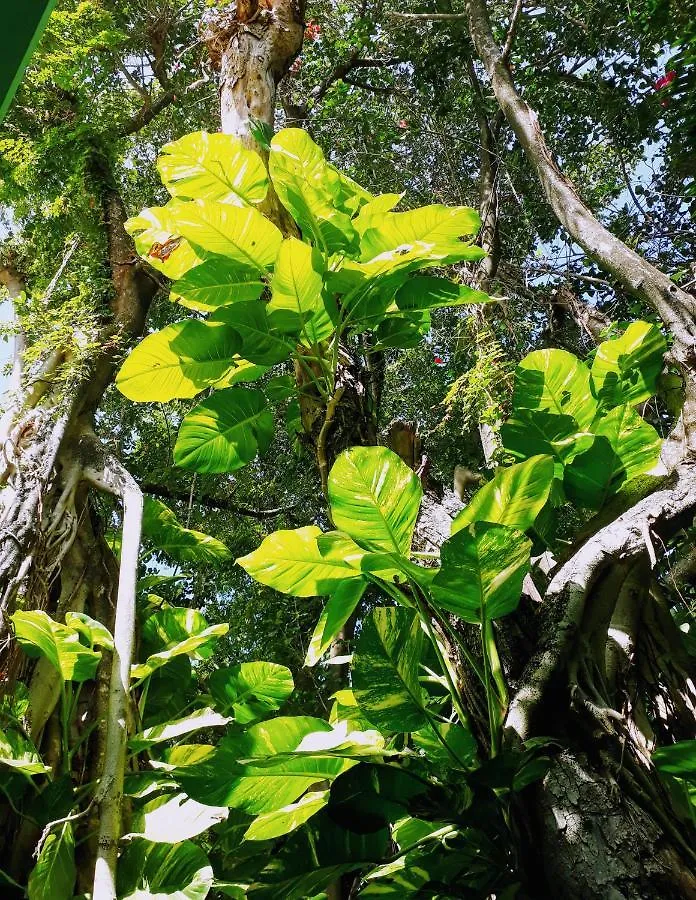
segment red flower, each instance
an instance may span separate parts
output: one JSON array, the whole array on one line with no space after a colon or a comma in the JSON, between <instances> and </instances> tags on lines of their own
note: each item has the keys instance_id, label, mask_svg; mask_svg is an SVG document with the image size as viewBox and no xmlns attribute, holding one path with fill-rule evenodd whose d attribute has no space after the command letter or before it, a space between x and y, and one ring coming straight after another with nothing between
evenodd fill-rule
<instances>
[{"instance_id":1,"label":"red flower","mask_svg":"<svg viewBox=\"0 0 696 900\"><path fill-rule=\"evenodd\" d=\"M299 72L302 66L302 62L301 58L297 58L290 67L289 71L291 74L295 74Z\"/></svg>"},{"instance_id":2,"label":"red flower","mask_svg":"<svg viewBox=\"0 0 696 900\"><path fill-rule=\"evenodd\" d=\"M445 362L440 356L436 355L435 357L434 355L434 363L437 365L443 365L446 363Z\"/></svg>"},{"instance_id":3,"label":"red flower","mask_svg":"<svg viewBox=\"0 0 696 900\"><path fill-rule=\"evenodd\" d=\"M676 71L670 70L661 77L655 82L654 89L658 91L668 86L673 82L677 75Z\"/></svg>"},{"instance_id":4,"label":"red flower","mask_svg":"<svg viewBox=\"0 0 696 900\"><path fill-rule=\"evenodd\" d=\"M399 128L404 129L408 129L409 126L407 121L404 119L400 119L397 124Z\"/></svg>"},{"instance_id":5,"label":"red flower","mask_svg":"<svg viewBox=\"0 0 696 900\"><path fill-rule=\"evenodd\" d=\"M311 21L307 23L305 31L305 39L312 41L316 40L320 37L321 33L321 26L318 24L310 20Z\"/></svg>"}]
</instances>

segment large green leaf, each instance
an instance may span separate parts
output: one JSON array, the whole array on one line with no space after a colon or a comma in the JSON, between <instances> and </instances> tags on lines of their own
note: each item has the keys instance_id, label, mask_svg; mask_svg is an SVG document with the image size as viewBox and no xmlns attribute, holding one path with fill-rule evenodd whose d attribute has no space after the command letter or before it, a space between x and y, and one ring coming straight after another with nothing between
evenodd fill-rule
<instances>
[{"instance_id":1,"label":"large green leaf","mask_svg":"<svg viewBox=\"0 0 696 900\"><path fill-rule=\"evenodd\" d=\"M696 782L696 740L685 740L672 745L657 748L653 751L652 760L658 770L673 776Z\"/></svg>"},{"instance_id":2,"label":"large green leaf","mask_svg":"<svg viewBox=\"0 0 696 900\"><path fill-rule=\"evenodd\" d=\"M387 732L410 732L425 727L428 721L424 708L425 699L419 678L424 636L418 616L411 610L400 608L379 608L372 611L363 624L353 658L351 669L353 692L363 714L380 729Z\"/></svg>"},{"instance_id":3,"label":"large green leaf","mask_svg":"<svg viewBox=\"0 0 696 900\"><path fill-rule=\"evenodd\" d=\"M575 456L565 470L564 485L567 494L577 505L598 510L610 495L614 494L628 481L652 469L659 460L662 442L656 430L641 418L631 405L627 404L612 409L600 419L594 430L596 436L591 446L583 452Z\"/></svg>"},{"instance_id":4,"label":"large green leaf","mask_svg":"<svg viewBox=\"0 0 696 900\"><path fill-rule=\"evenodd\" d=\"M109 650L113 650L113 637L110 631L100 622L84 613L72 611L67 611L65 618L67 627L78 631L90 647L103 647Z\"/></svg>"},{"instance_id":5,"label":"large green leaf","mask_svg":"<svg viewBox=\"0 0 696 900\"><path fill-rule=\"evenodd\" d=\"M209 805L226 805L253 814L273 812L293 803L313 785L323 780L332 780L356 762L331 751L313 751L311 737L331 734L333 730L324 720L304 716L300 717L280 717L251 726L245 733L227 735L214 751L200 762L175 770L174 776L189 796Z\"/></svg>"},{"instance_id":6,"label":"large green leaf","mask_svg":"<svg viewBox=\"0 0 696 900\"><path fill-rule=\"evenodd\" d=\"M148 610L141 629L142 646L148 653L170 648L193 634L199 634L208 627L208 622L198 610L187 607L172 606L165 603L161 608L155 608ZM155 595L149 595L148 599L156 607L164 602Z\"/></svg>"},{"instance_id":7,"label":"large green leaf","mask_svg":"<svg viewBox=\"0 0 696 900\"><path fill-rule=\"evenodd\" d=\"M384 213L389 212L400 202L404 195L403 194L387 193L375 197L370 200L361 208L359 213L353 220L353 224L356 230L361 235L370 227L378 226L380 220Z\"/></svg>"},{"instance_id":8,"label":"large green leaf","mask_svg":"<svg viewBox=\"0 0 696 900\"><path fill-rule=\"evenodd\" d=\"M143 524L143 533L156 547L164 552L176 562L182 564L194 563L207 564L214 564L231 559L232 555L227 547L220 541L206 534L184 527L177 519L175 513L163 503L150 497L145 497Z\"/></svg>"},{"instance_id":9,"label":"large green leaf","mask_svg":"<svg viewBox=\"0 0 696 900\"><path fill-rule=\"evenodd\" d=\"M597 402L592 394L589 368L571 353L557 349L545 349L529 353L516 368L513 403L514 409L546 410L558 416L572 416L581 431L587 429L594 420L597 410Z\"/></svg>"},{"instance_id":10,"label":"large green leaf","mask_svg":"<svg viewBox=\"0 0 696 900\"><path fill-rule=\"evenodd\" d=\"M463 283L457 283L445 278L426 276L417 276L409 279L398 291L395 299L399 308L404 311L433 309L472 304L478 304L490 302L492 298L484 292L474 289Z\"/></svg>"},{"instance_id":11,"label":"large green leaf","mask_svg":"<svg viewBox=\"0 0 696 900\"><path fill-rule=\"evenodd\" d=\"M227 725L232 720L207 706L177 720L170 720L160 725L152 726L135 735L129 740L128 745L131 750L138 752L165 741L175 740L199 730Z\"/></svg>"},{"instance_id":12,"label":"large green leaf","mask_svg":"<svg viewBox=\"0 0 696 900\"><path fill-rule=\"evenodd\" d=\"M301 825L327 805L330 794L329 790L309 792L296 802L266 814L257 817L244 834L245 840L268 840L278 838L295 830Z\"/></svg>"},{"instance_id":13,"label":"large green leaf","mask_svg":"<svg viewBox=\"0 0 696 900\"><path fill-rule=\"evenodd\" d=\"M65 823L56 830L50 833L44 842L36 864L29 876L27 892L30 900L72 900L74 886L77 874L75 862L75 844L71 823Z\"/></svg>"},{"instance_id":14,"label":"large green leaf","mask_svg":"<svg viewBox=\"0 0 696 900\"><path fill-rule=\"evenodd\" d=\"M272 139L269 160L269 170L276 191L282 203L298 222L305 238L310 239L320 248L326 252L344 251L357 243L357 234L351 222L350 215L339 207L344 190L339 174L333 167L327 164L322 151L312 140L306 132L300 129L283 129Z\"/></svg>"},{"instance_id":15,"label":"large green leaf","mask_svg":"<svg viewBox=\"0 0 696 900\"><path fill-rule=\"evenodd\" d=\"M579 431L578 424L571 415L557 415L544 410L519 409L504 424L501 429L501 439L506 450L518 459L524 460L539 455L548 455L554 459L554 473L557 478L563 477L564 466L572 460L574 456L586 449L592 444L593 438L591 433Z\"/></svg>"},{"instance_id":16,"label":"large green leaf","mask_svg":"<svg viewBox=\"0 0 696 900\"><path fill-rule=\"evenodd\" d=\"M194 408L183 420L174 449L174 463L181 467L204 473L233 472L248 464L259 453L263 453L267 450L273 435L274 425L272 414L261 391L236 387L217 392Z\"/></svg>"},{"instance_id":17,"label":"large green leaf","mask_svg":"<svg viewBox=\"0 0 696 900\"><path fill-rule=\"evenodd\" d=\"M127 837L143 838L156 843L174 844L194 837L225 820L228 814L228 807L207 806L189 798L184 794L179 793L172 796L161 796L150 800L135 812L132 823L132 830Z\"/></svg>"},{"instance_id":18,"label":"large green leaf","mask_svg":"<svg viewBox=\"0 0 696 900\"><path fill-rule=\"evenodd\" d=\"M212 201L196 201L174 205L171 211L171 220L177 232L192 244L210 253L226 257L247 269L251 269L263 274L274 262L282 240L282 235L278 228L254 208L240 208Z\"/></svg>"},{"instance_id":19,"label":"large green leaf","mask_svg":"<svg viewBox=\"0 0 696 900\"><path fill-rule=\"evenodd\" d=\"M281 707L294 690L294 683L290 670L284 666L270 662L252 661L229 667L220 668L213 672L209 680L209 689L216 707L226 715L232 715L239 724L247 724L264 717Z\"/></svg>"},{"instance_id":20,"label":"large green leaf","mask_svg":"<svg viewBox=\"0 0 696 900\"><path fill-rule=\"evenodd\" d=\"M117 388L130 400L167 402L176 398L191 398L208 386L216 384L233 368L242 344L241 338L235 330L221 323L213 323L190 319L175 323L154 334L149 335L134 348L122 366L116 378Z\"/></svg>"},{"instance_id":21,"label":"large green leaf","mask_svg":"<svg viewBox=\"0 0 696 900\"><path fill-rule=\"evenodd\" d=\"M534 524L535 519L547 502L554 477L554 461L549 455L539 455L521 463L499 470L493 480L478 490L466 507L455 518L452 524L452 535L474 522L480 521L507 525L525 531Z\"/></svg>"},{"instance_id":22,"label":"large green leaf","mask_svg":"<svg viewBox=\"0 0 696 900\"><path fill-rule=\"evenodd\" d=\"M345 579L357 579L361 577L359 566L364 553L357 545L344 536L331 546L324 546L324 553L317 542L322 536L321 529L315 526L307 526L294 530L279 530L265 538L258 549L236 561L255 580L284 593L299 597L308 597L333 593Z\"/></svg>"},{"instance_id":23,"label":"large green leaf","mask_svg":"<svg viewBox=\"0 0 696 900\"><path fill-rule=\"evenodd\" d=\"M125 228L132 236L138 254L146 259L149 264L172 280L180 279L189 271L201 264L208 255L199 248L194 248L178 234L172 214L181 201L173 200L164 207L154 207L145 209L137 216L133 217L126 222Z\"/></svg>"},{"instance_id":24,"label":"large green leaf","mask_svg":"<svg viewBox=\"0 0 696 900\"><path fill-rule=\"evenodd\" d=\"M478 522L455 534L442 545L441 552L442 567L433 580L432 592L437 605L458 615L465 621L478 624L501 617L513 611L519 602L524 576L528 572L531 543L521 532L503 525Z\"/></svg>"},{"instance_id":25,"label":"large green leaf","mask_svg":"<svg viewBox=\"0 0 696 900\"><path fill-rule=\"evenodd\" d=\"M190 840L174 844L152 842L142 839L135 839L128 844L119 861L117 889L119 900L205 900L213 884L213 870L204 851Z\"/></svg>"},{"instance_id":26,"label":"large green leaf","mask_svg":"<svg viewBox=\"0 0 696 900\"><path fill-rule=\"evenodd\" d=\"M37 775L44 775L52 770L43 764L41 757L32 741L27 737L11 728L0 730L0 765L9 767L28 776Z\"/></svg>"},{"instance_id":27,"label":"large green leaf","mask_svg":"<svg viewBox=\"0 0 696 900\"><path fill-rule=\"evenodd\" d=\"M231 135L219 133L194 132L166 145L161 149L157 164L162 181L173 196L185 199L213 200L240 206L260 203L266 196L268 185L267 173L259 154L244 147L239 139Z\"/></svg>"},{"instance_id":28,"label":"large green leaf","mask_svg":"<svg viewBox=\"0 0 696 900\"><path fill-rule=\"evenodd\" d=\"M191 309L207 312L241 301L258 299L263 291L264 283L256 270L246 268L223 257L215 256L190 271L172 285L170 293L170 298Z\"/></svg>"},{"instance_id":29,"label":"large green leaf","mask_svg":"<svg viewBox=\"0 0 696 900\"><path fill-rule=\"evenodd\" d=\"M334 524L368 549L405 554L409 553L412 536L422 497L422 488L419 477L394 453L385 447L355 447L341 453L329 474L328 490Z\"/></svg>"},{"instance_id":30,"label":"large green leaf","mask_svg":"<svg viewBox=\"0 0 696 900\"><path fill-rule=\"evenodd\" d=\"M150 655L143 663L134 664L131 668L131 679L140 680L150 675L176 657L183 655L199 658L206 658L211 655L213 646L217 638L227 633L229 626L228 622L211 626L196 634L191 635L166 649Z\"/></svg>"},{"instance_id":31,"label":"large green leaf","mask_svg":"<svg viewBox=\"0 0 696 900\"><path fill-rule=\"evenodd\" d=\"M330 596L318 621L313 634L306 654L305 665L310 667L316 665L324 654L329 648L335 638L356 609L362 597L367 586L367 582L362 580L355 579L342 582Z\"/></svg>"},{"instance_id":32,"label":"large green leaf","mask_svg":"<svg viewBox=\"0 0 696 900\"><path fill-rule=\"evenodd\" d=\"M318 251L307 244L294 238L283 241L277 258L272 283L272 298L268 309L289 310L297 315L301 324L301 332L310 346L317 343L332 335L334 327L326 308L322 294L323 282L323 265L321 256Z\"/></svg>"},{"instance_id":33,"label":"large green leaf","mask_svg":"<svg viewBox=\"0 0 696 900\"><path fill-rule=\"evenodd\" d=\"M271 366L287 359L294 349L296 341L285 332L289 329L298 331L300 323L298 317L284 312L277 313L261 300L239 302L219 310L211 317L212 321L223 322L236 330L242 339L242 354L247 361L265 366Z\"/></svg>"},{"instance_id":34,"label":"large green leaf","mask_svg":"<svg viewBox=\"0 0 696 900\"><path fill-rule=\"evenodd\" d=\"M27 655L34 658L42 656L54 667L64 681L84 682L95 678L101 656L100 652L87 648L80 640L79 632L55 621L42 610L19 611L10 617L13 623L17 641Z\"/></svg>"},{"instance_id":35,"label":"large green leaf","mask_svg":"<svg viewBox=\"0 0 696 900\"><path fill-rule=\"evenodd\" d=\"M622 336L599 344L591 369L594 392L602 407L609 408L628 403L634 405L650 398L657 391L657 381L663 366L663 359L666 348L666 341L656 325L638 321L630 324Z\"/></svg>"}]
</instances>

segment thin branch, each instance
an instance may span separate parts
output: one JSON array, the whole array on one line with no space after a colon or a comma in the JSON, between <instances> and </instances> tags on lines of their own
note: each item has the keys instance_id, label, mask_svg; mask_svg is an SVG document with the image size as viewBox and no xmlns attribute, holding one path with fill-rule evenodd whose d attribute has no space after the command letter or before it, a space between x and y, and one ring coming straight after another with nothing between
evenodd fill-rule
<instances>
[{"instance_id":1,"label":"thin branch","mask_svg":"<svg viewBox=\"0 0 696 900\"><path fill-rule=\"evenodd\" d=\"M387 11L387 16L398 19L422 21L459 21L467 18L467 13L403 13Z\"/></svg>"},{"instance_id":2,"label":"thin branch","mask_svg":"<svg viewBox=\"0 0 696 900\"><path fill-rule=\"evenodd\" d=\"M523 5L523 0L516 0L515 6L511 18L502 53L502 57L503 62L508 63L516 35Z\"/></svg>"},{"instance_id":3,"label":"thin branch","mask_svg":"<svg viewBox=\"0 0 696 900\"><path fill-rule=\"evenodd\" d=\"M296 504L276 508L259 510L237 504L233 500L226 498L220 498L207 495L193 496L193 502L205 507L223 510L261 520L275 517L290 512L296 508ZM141 488L144 494L149 494L163 498L185 502L189 502L189 493L184 490L172 489L160 484L148 482L143 484Z\"/></svg>"}]
</instances>

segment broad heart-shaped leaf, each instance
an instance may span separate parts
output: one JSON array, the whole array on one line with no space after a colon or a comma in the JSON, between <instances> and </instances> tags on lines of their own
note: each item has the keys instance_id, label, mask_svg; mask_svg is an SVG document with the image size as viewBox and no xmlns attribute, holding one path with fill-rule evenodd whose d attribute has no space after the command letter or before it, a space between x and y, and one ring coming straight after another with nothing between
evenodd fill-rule
<instances>
[{"instance_id":1,"label":"broad heart-shaped leaf","mask_svg":"<svg viewBox=\"0 0 696 900\"><path fill-rule=\"evenodd\" d=\"M95 678L97 668L101 659L101 654L84 646L81 642L79 632L55 621L42 610L27 611L19 611L10 617L13 623L17 641L27 655L34 658L42 656L54 667L64 681L84 682Z\"/></svg>"},{"instance_id":2,"label":"broad heart-shaped leaf","mask_svg":"<svg viewBox=\"0 0 696 900\"><path fill-rule=\"evenodd\" d=\"M196 563L213 565L232 558L230 551L222 542L206 534L184 527L177 519L175 513L163 503L150 497L145 497L143 521L143 533L156 547L164 552L176 562L181 564Z\"/></svg>"},{"instance_id":3,"label":"broad heart-shaped leaf","mask_svg":"<svg viewBox=\"0 0 696 900\"><path fill-rule=\"evenodd\" d=\"M359 214L353 219L353 224L357 232L362 235L369 227L378 226L381 218L383 214L392 210L400 202L404 195L402 194L389 193L376 196L365 204L360 210Z\"/></svg>"},{"instance_id":4,"label":"broad heart-shaped leaf","mask_svg":"<svg viewBox=\"0 0 696 900\"><path fill-rule=\"evenodd\" d=\"M269 309L289 310L298 316L305 342L311 346L329 337L335 328L325 306L322 294L323 284L323 263L321 255L316 248L294 238L288 238L283 242L277 257L271 286L272 290L272 299L269 305Z\"/></svg>"},{"instance_id":5,"label":"broad heart-shaped leaf","mask_svg":"<svg viewBox=\"0 0 696 900\"><path fill-rule=\"evenodd\" d=\"M231 719L207 707L198 710L183 718L147 728L142 732L133 736L128 743L130 749L138 752L165 741L177 739L201 729L205 729L227 725Z\"/></svg>"},{"instance_id":6,"label":"broad heart-shaped leaf","mask_svg":"<svg viewBox=\"0 0 696 900\"><path fill-rule=\"evenodd\" d=\"M554 461L549 455L539 455L521 463L499 470L491 482L479 489L465 508L455 518L452 524L452 535L474 522L479 521L502 524L524 531L531 527L548 499L554 476Z\"/></svg>"},{"instance_id":7,"label":"broad heart-shaped leaf","mask_svg":"<svg viewBox=\"0 0 696 900\"><path fill-rule=\"evenodd\" d=\"M75 862L75 844L71 823L65 823L57 829L49 834L43 845L37 862L29 876L27 892L30 900L71 900L77 872Z\"/></svg>"},{"instance_id":8,"label":"broad heart-shaped leaf","mask_svg":"<svg viewBox=\"0 0 696 900\"><path fill-rule=\"evenodd\" d=\"M529 568L531 543L521 532L503 525L478 522L459 532L446 541L441 548L441 568L432 583L432 594L437 605L454 613L469 623L478 624L498 618L511 612L517 607L521 593L523 579Z\"/></svg>"},{"instance_id":9,"label":"broad heart-shaped leaf","mask_svg":"<svg viewBox=\"0 0 696 900\"><path fill-rule=\"evenodd\" d=\"M634 405L650 398L657 391L657 381L663 366L663 359L666 348L666 342L657 325L639 321L630 324L622 336L599 344L591 369L594 394L603 408L610 408L627 403Z\"/></svg>"},{"instance_id":10,"label":"broad heart-shaped leaf","mask_svg":"<svg viewBox=\"0 0 696 900\"><path fill-rule=\"evenodd\" d=\"M262 661L253 661L215 670L209 678L209 689L216 707L226 715L233 715L238 724L247 724L266 716L279 708L294 690L294 682L290 670L283 665Z\"/></svg>"},{"instance_id":11,"label":"broad heart-shaped leaf","mask_svg":"<svg viewBox=\"0 0 696 900\"><path fill-rule=\"evenodd\" d=\"M330 596L318 621L313 634L306 654L305 665L309 667L316 665L331 645L334 639L351 616L357 607L367 586L367 581L353 579L342 582Z\"/></svg>"},{"instance_id":12,"label":"broad heart-shaped leaf","mask_svg":"<svg viewBox=\"0 0 696 900\"><path fill-rule=\"evenodd\" d=\"M152 842L138 838L129 843L119 860L117 879L117 894L120 900L205 900L212 886L214 878L213 870L204 851L190 840L173 844Z\"/></svg>"},{"instance_id":13,"label":"broad heart-shaped leaf","mask_svg":"<svg viewBox=\"0 0 696 900\"><path fill-rule=\"evenodd\" d=\"M224 256L247 269L255 270L262 274L273 264L283 238L278 228L254 208L240 208L212 201L195 201L172 206L171 219L176 231L193 245L213 254Z\"/></svg>"},{"instance_id":14,"label":"broad heart-shaped leaf","mask_svg":"<svg viewBox=\"0 0 696 900\"><path fill-rule=\"evenodd\" d=\"M334 524L368 549L408 555L422 496L421 479L394 453L385 447L355 447L343 452L336 461L329 475L328 490Z\"/></svg>"},{"instance_id":15,"label":"broad heart-shaped leaf","mask_svg":"<svg viewBox=\"0 0 696 900\"><path fill-rule=\"evenodd\" d=\"M516 412L521 409L546 410L558 416L564 415L573 417L580 431L587 429L594 420L597 410L597 402L592 394L589 368L571 353L557 349L545 349L531 352L518 364L515 374L515 384L513 398L513 406Z\"/></svg>"},{"instance_id":16,"label":"broad heart-shaped leaf","mask_svg":"<svg viewBox=\"0 0 696 900\"><path fill-rule=\"evenodd\" d=\"M662 442L656 430L641 418L631 405L627 404L612 409L600 418L594 430L596 436L590 448L575 456L565 470L564 485L568 497L577 505L592 509L599 509L610 495L614 494L628 481L652 469L659 460Z\"/></svg>"},{"instance_id":17,"label":"broad heart-shaped leaf","mask_svg":"<svg viewBox=\"0 0 696 900\"><path fill-rule=\"evenodd\" d=\"M233 472L248 464L258 454L266 451L272 438L274 426L272 414L261 391L237 387L233 387L216 393L195 407L183 420L174 449L174 461L176 465L202 473Z\"/></svg>"},{"instance_id":18,"label":"broad heart-shaped leaf","mask_svg":"<svg viewBox=\"0 0 696 900\"><path fill-rule=\"evenodd\" d=\"M227 325L190 319L175 323L154 334L149 335L134 348L123 364L116 378L116 386L128 399L139 401L155 401L166 402L176 398L191 398L207 387L220 381L235 365L234 361L242 346L241 336Z\"/></svg>"},{"instance_id":19,"label":"broad heart-shaped leaf","mask_svg":"<svg viewBox=\"0 0 696 900\"><path fill-rule=\"evenodd\" d=\"M190 270L200 265L208 255L200 248L195 248L178 233L171 213L181 201L174 200L164 207L154 207L145 209L137 216L131 218L125 224L126 231L133 236L137 253L146 259L148 263L172 280L180 279Z\"/></svg>"},{"instance_id":20,"label":"broad heart-shaped leaf","mask_svg":"<svg viewBox=\"0 0 696 900\"><path fill-rule=\"evenodd\" d=\"M66 626L79 632L88 644L93 648L97 646L103 647L109 650L113 650L113 637L110 631L100 622L94 619L88 615L80 612L68 611L66 614Z\"/></svg>"},{"instance_id":21,"label":"broad heart-shaped leaf","mask_svg":"<svg viewBox=\"0 0 696 900\"><path fill-rule=\"evenodd\" d=\"M361 262L371 261L383 254L398 253L402 255L418 246L422 253L440 259L442 265L461 260L460 254L464 248L460 238L476 234L481 225L480 217L474 209L467 207L448 207L441 205L431 205L399 213L387 212L364 232L360 245Z\"/></svg>"},{"instance_id":22,"label":"broad heart-shaped leaf","mask_svg":"<svg viewBox=\"0 0 696 900\"><path fill-rule=\"evenodd\" d=\"M187 273L173 284L170 293L170 298L187 308L207 312L241 301L258 299L263 291L265 284L260 280L258 270L243 267L221 256L213 256Z\"/></svg>"},{"instance_id":23,"label":"broad heart-shaped leaf","mask_svg":"<svg viewBox=\"0 0 696 900\"><path fill-rule=\"evenodd\" d=\"M420 666L423 649L423 633L418 616L411 610L395 607L374 609L363 624L353 658L351 669L353 692L363 714L382 731L399 733L419 730L429 723L424 709L425 699L419 680Z\"/></svg>"},{"instance_id":24,"label":"broad heart-shaped leaf","mask_svg":"<svg viewBox=\"0 0 696 900\"><path fill-rule=\"evenodd\" d=\"M430 313L426 310L406 313L400 316L390 315L380 323L375 333L375 341L372 352L388 348L411 348L417 346L421 342L423 335L429 332L431 326Z\"/></svg>"},{"instance_id":25,"label":"broad heart-shaped leaf","mask_svg":"<svg viewBox=\"0 0 696 900\"><path fill-rule=\"evenodd\" d=\"M270 366L284 361L293 351L297 341L282 330L289 328L299 331L299 317L285 313L276 313L265 303L259 300L239 302L219 310L211 316L211 321L222 322L236 330L242 339L242 354L246 360L259 365Z\"/></svg>"},{"instance_id":26,"label":"broad heart-shaped leaf","mask_svg":"<svg viewBox=\"0 0 696 900\"><path fill-rule=\"evenodd\" d=\"M208 622L198 610L186 607L171 606L166 604L161 608L150 610L143 622L141 630L142 645L145 652L149 653L170 648L192 635L202 633L208 626ZM149 595L154 604L163 602L155 595Z\"/></svg>"},{"instance_id":27,"label":"broad heart-shaped leaf","mask_svg":"<svg viewBox=\"0 0 696 900\"><path fill-rule=\"evenodd\" d=\"M207 658L212 653L212 646L217 638L227 633L229 626L228 622L207 627L204 631L197 634L191 635L182 641L166 649L149 656L144 663L135 664L131 668L131 679L140 680L150 675L159 668L165 665L178 656L185 655L200 658Z\"/></svg>"},{"instance_id":28,"label":"broad heart-shaped leaf","mask_svg":"<svg viewBox=\"0 0 696 900\"><path fill-rule=\"evenodd\" d=\"M333 593L345 579L361 579L360 562L365 553L347 537L329 547L320 548L317 540L323 536L321 530L315 526L306 526L295 530L279 530L266 537L256 551L237 559L237 563L255 580L283 593L298 597L308 597Z\"/></svg>"},{"instance_id":29,"label":"broad heart-shaped leaf","mask_svg":"<svg viewBox=\"0 0 696 900\"><path fill-rule=\"evenodd\" d=\"M213 200L238 206L258 204L265 198L268 187L267 174L259 153L244 148L239 139L231 135L219 133L194 132L164 146L160 152L157 165L162 180L172 196L187 199Z\"/></svg>"},{"instance_id":30,"label":"broad heart-shaped leaf","mask_svg":"<svg viewBox=\"0 0 696 900\"><path fill-rule=\"evenodd\" d=\"M465 284L457 283L445 278L426 276L416 276L408 279L396 294L396 304L400 309L405 311L443 308L471 304L480 304L489 302L493 299L486 293L472 288Z\"/></svg>"},{"instance_id":31,"label":"broad heart-shaped leaf","mask_svg":"<svg viewBox=\"0 0 696 900\"><path fill-rule=\"evenodd\" d=\"M548 455L554 459L554 473L556 478L562 478L565 465L569 463L577 454L587 449L592 443L594 437L591 433L579 431L577 423L573 417L568 415L558 415L542 410L519 409L504 424L501 429L501 436L504 448L518 459L524 460L539 455Z\"/></svg>"},{"instance_id":32,"label":"broad heart-shaped leaf","mask_svg":"<svg viewBox=\"0 0 696 900\"><path fill-rule=\"evenodd\" d=\"M257 817L244 834L245 840L268 840L280 837L293 831L326 806L329 800L330 790L309 792L296 802L269 813Z\"/></svg>"},{"instance_id":33,"label":"broad heart-shaped leaf","mask_svg":"<svg viewBox=\"0 0 696 900\"><path fill-rule=\"evenodd\" d=\"M304 717L280 717L251 726L245 733L227 735L213 752L197 763L176 769L173 774L189 796L209 805L226 805L253 814L262 814L274 811L296 801L308 788L323 780L332 780L356 762L332 752L312 752L310 736L330 733L334 730L322 719ZM297 751L302 742L307 749Z\"/></svg>"},{"instance_id":34,"label":"broad heart-shaped leaf","mask_svg":"<svg viewBox=\"0 0 696 900\"><path fill-rule=\"evenodd\" d=\"M131 832L126 836L130 839L135 837L158 843L174 844L194 837L225 820L229 811L227 807L207 806L189 798L185 794L179 793L172 796L161 796L149 801L136 811L133 817Z\"/></svg>"},{"instance_id":35,"label":"broad heart-shaped leaf","mask_svg":"<svg viewBox=\"0 0 696 900\"><path fill-rule=\"evenodd\" d=\"M312 240L319 248L328 253L349 249L357 244L357 234L351 222L350 215L340 208L343 192L340 175L333 167L326 163L323 152L311 139L307 133L300 129L283 129L272 139L269 160L269 171L277 194L285 208L293 215L307 240Z\"/></svg>"},{"instance_id":36,"label":"broad heart-shaped leaf","mask_svg":"<svg viewBox=\"0 0 696 900\"><path fill-rule=\"evenodd\" d=\"M6 766L27 776L38 775L44 775L52 769L44 765L36 748L31 740L13 729L8 728L0 731L0 766Z\"/></svg>"}]
</instances>

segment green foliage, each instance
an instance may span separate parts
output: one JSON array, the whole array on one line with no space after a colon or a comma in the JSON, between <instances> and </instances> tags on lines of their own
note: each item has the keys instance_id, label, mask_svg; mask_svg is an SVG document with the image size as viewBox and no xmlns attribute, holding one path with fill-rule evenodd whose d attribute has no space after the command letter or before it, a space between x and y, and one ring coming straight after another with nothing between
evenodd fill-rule
<instances>
[{"instance_id":1,"label":"green foliage","mask_svg":"<svg viewBox=\"0 0 696 900\"><path fill-rule=\"evenodd\" d=\"M144 504L143 525L143 534L157 549L162 551L174 561L183 565L190 563L208 563L214 565L231 558L231 553L222 542L210 536L181 525L173 511L160 501L146 496Z\"/></svg>"},{"instance_id":2,"label":"green foliage","mask_svg":"<svg viewBox=\"0 0 696 900\"><path fill-rule=\"evenodd\" d=\"M29 657L44 657L58 673L64 681L84 682L94 678L102 655L81 643L81 630L54 621L42 609L26 612L18 611L11 617L18 643Z\"/></svg>"}]
</instances>

